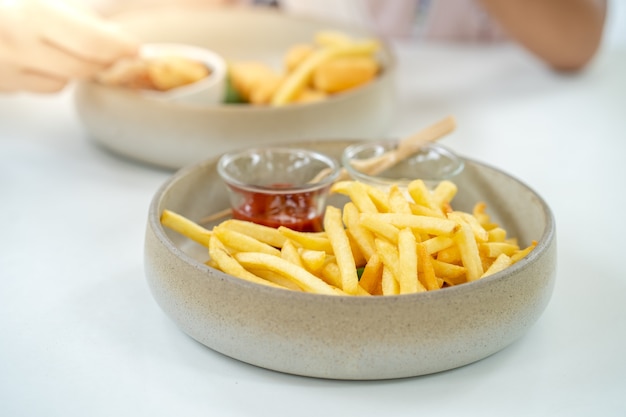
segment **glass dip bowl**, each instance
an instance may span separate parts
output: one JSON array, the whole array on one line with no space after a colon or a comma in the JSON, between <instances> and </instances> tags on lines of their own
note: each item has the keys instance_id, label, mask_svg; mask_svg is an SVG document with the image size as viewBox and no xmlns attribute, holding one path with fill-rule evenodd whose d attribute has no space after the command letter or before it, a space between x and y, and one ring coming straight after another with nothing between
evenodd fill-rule
<instances>
[{"instance_id":1,"label":"glass dip bowl","mask_svg":"<svg viewBox=\"0 0 626 417\"><path fill-rule=\"evenodd\" d=\"M217 166L217 171L227 186L233 218L246 220L272 227L285 226L298 231L321 231L323 227L323 216L330 187L339 175L340 165L338 161L324 154L310 150L285 147L265 147L229 152L220 157Z\"/></svg>"},{"instance_id":2,"label":"glass dip bowl","mask_svg":"<svg viewBox=\"0 0 626 417\"><path fill-rule=\"evenodd\" d=\"M445 147L436 143L428 143L407 157L399 160L379 172L371 172L366 166L377 168L382 167L383 161L373 165L370 162L385 158L398 148L399 140L378 140L358 143L347 147L342 154L342 165L353 179L385 189L396 183L400 189L406 189L410 181L417 179L422 179L428 188L433 189L443 180L453 181L464 170L464 160Z\"/></svg>"}]
</instances>

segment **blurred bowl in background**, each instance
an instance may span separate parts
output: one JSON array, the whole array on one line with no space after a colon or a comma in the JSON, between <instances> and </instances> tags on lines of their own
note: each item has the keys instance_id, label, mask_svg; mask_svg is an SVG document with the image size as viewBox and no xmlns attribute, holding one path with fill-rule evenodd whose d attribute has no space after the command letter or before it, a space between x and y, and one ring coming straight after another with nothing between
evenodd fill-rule
<instances>
[{"instance_id":1,"label":"blurred bowl in background","mask_svg":"<svg viewBox=\"0 0 626 417\"><path fill-rule=\"evenodd\" d=\"M233 150L272 142L310 139L327 140L343 137L370 139L384 136L393 118L395 106L395 85L396 59L389 46L383 41L377 57L383 69L376 79L367 84L318 102L286 105L281 107L257 106L242 104L220 104L201 106L151 99L132 92L87 81L78 84L75 93L75 102L79 118L90 137L107 149L135 160L171 169L177 169L195 162ZM345 26L337 23L287 16L273 9L259 8L161 8L146 11L123 14L114 18L119 25L149 43L179 43L210 49L230 62L252 60L265 62L282 69L283 57L288 49L298 43L311 43L318 31L337 30L356 38L376 38L373 34L364 29Z\"/></svg>"}]
</instances>

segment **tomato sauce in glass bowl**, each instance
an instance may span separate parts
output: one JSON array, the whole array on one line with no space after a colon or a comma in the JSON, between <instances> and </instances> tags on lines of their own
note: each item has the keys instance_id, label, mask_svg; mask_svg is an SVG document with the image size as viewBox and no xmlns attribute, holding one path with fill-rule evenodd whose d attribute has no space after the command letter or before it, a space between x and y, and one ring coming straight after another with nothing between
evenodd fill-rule
<instances>
[{"instance_id":1,"label":"tomato sauce in glass bowl","mask_svg":"<svg viewBox=\"0 0 626 417\"><path fill-rule=\"evenodd\" d=\"M218 163L218 172L228 188L231 207L234 218L274 227L284 226L297 231L318 232L323 230L323 215L330 186L339 175L340 167L338 162L326 155L305 149L282 147L268 147L231 152L222 156ZM327 174L318 178L321 171Z\"/></svg>"}]
</instances>

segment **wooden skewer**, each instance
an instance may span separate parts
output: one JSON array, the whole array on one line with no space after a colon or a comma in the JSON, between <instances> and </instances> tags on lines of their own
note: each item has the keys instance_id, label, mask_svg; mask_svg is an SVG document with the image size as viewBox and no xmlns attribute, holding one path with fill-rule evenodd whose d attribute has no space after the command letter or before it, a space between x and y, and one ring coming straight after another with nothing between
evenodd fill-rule
<instances>
[{"instance_id":1,"label":"wooden skewer","mask_svg":"<svg viewBox=\"0 0 626 417\"><path fill-rule=\"evenodd\" d=\"M456 128L456 124L455 120L451 115L436 123L400 141L396 149L385 153L379 156L359 161L352 161L351 163L354 168L368 175L376 175L382 172L418 151L422 147L428 143L434 142L451 132Z\"/></svg>"}]
</instances>

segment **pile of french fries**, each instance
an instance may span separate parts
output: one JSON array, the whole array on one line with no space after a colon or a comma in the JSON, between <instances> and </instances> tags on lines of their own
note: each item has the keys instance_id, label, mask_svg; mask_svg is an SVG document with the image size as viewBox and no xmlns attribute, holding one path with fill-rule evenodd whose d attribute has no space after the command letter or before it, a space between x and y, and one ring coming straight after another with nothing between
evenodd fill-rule
<instances>
[{"instance_id":1,"label":"pile of french fries","mask_svg":"<svg viewBox=\"0 0 626 417\"><path fill-rule=\"evenodd\" d=\"M311 102L325 99L330 95L348 90L364 84L375 78L381 69L375 55L380 47L379 42L373 39L357 40L337 31L322 31L317 34L311 43L293 45L284 55L284 68L277 70L265 63L257 61L242 61L234 62L229 65L229 72L232 86L246 102L256 105L272 105L277 106L293 103Z\"/></svg>"},{"instance_id":2,"label":"pile of french fries","mask_svg":"<svg viewBox=\"0 0 626 417\"><path fill-rule=\"evenodd\" d=\"M453 210L451 203L457 192L456 184L444 180L433 190L429 190L422 180L413 180L405 191L393 185L387 191L357 181L348 180L335 183L330 190L349 197L343 208L326 206L323 233L298 232L285 227L273 228L235 219L224 220L210 230L174 212L165 210L160 220L164 226L174 230L208 248L208 265L239 278L265 285L292 290L331 295L373 296L405 294L436 290L477 280L507 268L527 255L537 244L536 240L524 248L501 227L490 220L485 203L478 202L471 213Z\"/></svg>"}]
</instances>

